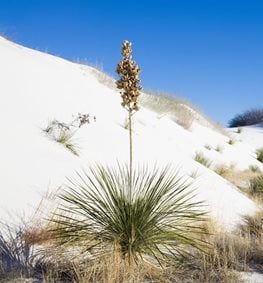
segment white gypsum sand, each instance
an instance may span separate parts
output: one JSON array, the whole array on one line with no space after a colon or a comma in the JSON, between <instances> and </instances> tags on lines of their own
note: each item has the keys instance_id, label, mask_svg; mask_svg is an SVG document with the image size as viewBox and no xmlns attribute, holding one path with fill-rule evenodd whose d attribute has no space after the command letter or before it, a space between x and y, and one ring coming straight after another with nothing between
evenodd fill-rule
<instances>
[{"instance_id":1,"label":"white gypsum sand","mask_svg":"<svg viewBox=\"0 0 263 283\"><path fill-rule=\"evenodd\" d=\"M24 213L26 217L30 217L46 192L54 192L66 181L66 177L74 176L75 172L86 168L95 162L111 165L115 165L117 161L124 163L128 161L128 135L126 127L127 119L127 112L120 106L121 100L118 91L98 76L92 67L76 64L54 56L20 46L0 37L0 82L1 104L0 119L2 128L0 153L1 159L0 165L1 179L0 217L4 222L11 215L15 217ZM240 169L245 169L250 165L256 165L263 171L263 165L255 159L254 154L255 146L249 144L249 140L238 141L232 145L228 143L229 137L199 123L200 117L194 121L188 130L179 125L168 115L162 115L147 109L147 105L134 115L134 154L135 164L157 164L164 167L169 162L174 169L181 169L180 173L190 176L197 194L197 198L205 201L212 216L224 225L230 226L240 223L242 215L255 213L256 205L236 188L221 177L213 172L213 168L218 165L234 165ZM46 137L42 130L50 120L55 119L65 122L70 121L76 113L88 113L96 117L96 122L83 126L75 133L74 140L79 147L80 157L75 156L64 147ZM201 152L212 162L210 170L194 160L195 152ZM250 136L257 133L257 129L250 128ZM218 145L222 148L221 152L215 150ZM210 151L204 146L211 146Z\"/></svg>"}]
</instances>

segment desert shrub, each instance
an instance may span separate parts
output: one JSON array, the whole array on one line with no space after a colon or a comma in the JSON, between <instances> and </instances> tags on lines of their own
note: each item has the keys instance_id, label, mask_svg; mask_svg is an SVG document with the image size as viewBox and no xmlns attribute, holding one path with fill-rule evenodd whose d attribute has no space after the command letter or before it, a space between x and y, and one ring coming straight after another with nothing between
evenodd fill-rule
<instances>
[{"instance_id":1,"label":"desert shrub","mask_svg":"<svg viewBox=\"0 0 263 283\"><path fill-rule=\"evenodd\" d=\"M197 152L195 155L194 160L198 162L208 168L210 168L210 167L212 163L212 161L211 161L207 158L204 156L202 152Z\"/></svg>"},{"instance_id":2,"label":"desert shrub","mask_svg":"<svg viewBox=\"0 0 263 283\"><path fill-rule=\"evenodd\" d=\"M244 216L242 224L238 227L230 232L223 229L213 222L206 224L206 228L208 233L204 235L206 242L211 245L204 251L196 251L194 257L188 257L178 268L181 272L181 277L175 282L205 282L209 283L214 282L221 282L230 283L243 282L236 271L256 271L262 268L263 256L263 227L262 223L263 219L263 212L262 210L251 216ZM193 279L187 281L186 278Z\"/></svg>"},{"instance_id":3,"label":"desert shrub","mask_svg":"<svg viewBox=\"0 0 263 283\"><path fill-rule=\"evenodd\" d=\"M74 136L76 132L77 131L72 131L69 129L61 128L57 128L49 124L43 131L47 136L50 139L61 145L71 152L73 154L77 156L79 156L79 152L77 143L75 141Z\"/></svg>"},{"instance_id":4,"label":"desert shrub","mask_svg":"<svg viewBox=\"0 0 263 283\"><path fill-rule=\"evenodd\" d=\"M241 235L249 240L249 246L250 244L249 252L246 259L248 265L252 268L257 268L258 266L262 266L263 258L263 212L262 207L261 209L257 211L254 215L246 216L243 217L244 222L241 226Z\"/></svg>"},{"instance_id":5,"label":"desert shrub","mask_svg":"<svg viewBox=\"0 0 263 283\"><path fill-rule=\"evenodd\" d=\"M256 151L257 156L257 160L263 163L263 148L261 148Z\"/></svg>"},{"instance_id":6,"label":"desert shrub","mask_svg":"<svg viewBox=\"0 0 263 283\"><path fill-rule=\"evenodd\" d=\"M218 145L217 146L215 149L215 151L220 152L218 153L222 153L224 148L222 146Z\"/></svg>"},{"instance_id":7,"label":"desert shrub","mask_svg":"<svg viewBox=\"0 0 263 283\"><path fill-rule=\"evenodd\" d=\"M96 118L95 116L91 116L88 114L84 114L78 113L78 115L69 123L67 123L61 122L55 119L49 122L46 127L41 130L46 134L47 137L63 146L73 154L78 156L79 154L78 146L74 139L74 136L79 128L86 124L90 124L92 120L93 121L96 122Z\"/></svg>"},{"instance_id":8,"label":"desert shrub","mask_svg":"<svg viewBox=\"0 0 263 283\"><path fill-rule=\"evenodd\" d=\"M257 213L252 216L244 216L243 221L244 219L244 223L241 227L244 234L245 233L255 239L255 238L262 239L263 241L263 211L258 211ZM262 255L263 257L263 254Z\"/></svg>"},{"instance_id":9,"label":"desert shrub","mask_svg":"<svg viewBox=\"0 0 263 283\"><path fill-rule=\"evenodd\" d=\"M58 226L51 231L53 238L57 240L58 245L77 246L84 252L89 252L93 258L99 259L106 255L119 254L125 263L131 266L144 262L145 257L155 266L163 263L176 260L187 253L187 247L201 248L204 244L197 234L206 232L199 225L204 219L204 213L201 208L203 203L192 201L191 193L187 184L181 179L172 175L165 169L161 171L155 169L152 173L145 169L133 170L132 181L129 177L129 168L120 166L115 170L99 166L90 169L90 171L76 180L72 180L69 185L59 196L62 201L61 207L51 220ZM132 187L130 191L130 180Z\"/></svg>"},{"instance_id":10,"label":"desert shrub","mask_svg":"<svg viewBox=\"0 0 263 283\"><path fill-rule=\"evenodd\" d=\"M1 225L0 242L0 281L5 280L10 280L19 277L29 278L33 276L37 277L41 276L41 271L38 267L39 260L33 246L26 241L23 236L24 229L20 227L16 228L12 228L7 225Z\"/></svg>"},{"instance_id":11,"label":"desert shrub","mask_svg":"<svg viewBox=\"0 0 263 283\"><path fill-rule=\"evenodd\" d=\"M255 177L250 180L250 191L255 194L259 193L262 194L263 192L263 175L258 175L260 176Z\"/></svg>"},{"instance_id":12,"label":"desert shrub","mask_svg":"<svg viewBox=\"0 0 263 283\"><path fill-rule=\"evenodd\" d=\"M250 165L249 168L250 171L254 173L256 173L260 172L260 168L256 165Z\"/></svg>"},{"instance_id":13,"label":"desert shrub","mask_svg":"<svg viewBox=\"0 0 263 283\"><path fill-rule=\"evenodd\" d=\"M205 251L196 251L194 256L186 258L177 268L181 273L181 277L179 271L178 282L198 282L207 283L218 282L231 283L242 282L235 270L246 270L246 257L250 248L249 243L250 242L240 236L240 234L235 231L230 233L217 226L217 224L211 221L206 227L208 232L205 236L205 241L209 243Z\"/></svg>"},{"instance_id":14,"label":"desert shrub","mask_svg":"<svg viewBox=\"0 0 263 283\"><path fill-rule=\"evenodd\" d=\"M229 127L236 127L252 125L256 124L261 123L263 122L263 109L261 108L254 108L237 115L232 119L229 122Z\"/></svg>"},{"instance_id":15,"label":"desert shrub","mask_svg":"<svg viewBox=\"0 0 263 283\"><path fill-rule=\"evenodd\" d=\"M232 139L229 139L228 144L230 145L232 145L236 142Z\"/></svg>"},{"instance_id":16,"label":"desert shrub","mask_svg":"<svg viewBox=\"0 0 263 283\"><path fill-rule=\"evenodd\" d=\"M231 167L223 165L221 165L217 166L214 170L214 172L223 177L226 175L232 170Z\"/></svg>"},{"instance_id":17,"label":"desert shrub","mask_svg":"<svg viewBox=\"0 0 263 283\"><path fill-rule=\"evenodd\" d=\"M213 148L209 145L207 143L204 147L208 150L211 150Z\"/></svg>"},{"instance_id":18,"label":"desert shrub","mask_svg":"<svg viewBox=\"0 0 263 283\"><path fill-rule=\"evenodd\" d=\"M237 128L237 133L241 133L243 129L240 127Z\"/></svg>"}]
</instances>

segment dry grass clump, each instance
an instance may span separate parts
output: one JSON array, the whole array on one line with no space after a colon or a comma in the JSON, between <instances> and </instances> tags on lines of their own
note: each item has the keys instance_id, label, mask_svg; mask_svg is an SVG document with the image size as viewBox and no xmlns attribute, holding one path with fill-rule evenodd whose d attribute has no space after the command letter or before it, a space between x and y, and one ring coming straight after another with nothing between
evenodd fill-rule
<instances>
[{"instance_id":1,"label":"dry grass clump","mask_svg":"<svg viewBox=\"0 0 263 283\"><path fill-rule=\"evenodd\" d=\"M209 127L214 130L224 135L229 136L228 132L223 129L223 127L208 118L189 102L185 99L172 95L162 92L149 90L141 94L140 101L141 105L154 111L158 113L163 116L169 116L174 120L180 125L186 129L190 129L193 121L196 121L202 125Z\"/></svg>"},{"instance_id":2,"label":"dry grass clump","mask_svg":"<svg viewBox=\"0 0 263 283\"><path fill-rule=\"evenodd\" d=\"M256 239L262 241L263 239L263 210L261 209L262 210L258 210L256 214L252 216L245 216L244 219L244 223L241 227L243 232L244 233L248 235L253 239ZM262 248L263 250L263 245Z\"/></svg>"},{"instance_id":3,"label":"dry grass clump","mask_svg":"<svg viewBox=\"0 0 263 283\"><path fill-rule=\"evenodd\" d=\"M219 166L215 169L216 173L217 173L223 177L231 183L243 191L247 193L251 192L250 191L249 188L250 184L250 180L255 177L260 175L260 172L249 170L251 169L243 170L237 170L232 166L227 166L221 165L223 166Z\"/></svg>"},{"instance_id":4,"label":"dry grass clump","mask_svg":"<svg viewBox=\"0 0 263 283\"><path fill-rule=\"evenodd\" d=\"M194 157L194 160L198 162L208 168L210 168L212 163L212 161L211 161L207 158L204 156L202 152L197 152Z\"/></svg>"},{"instance_id":5,"label":"dry grass clump","mask_svg":"<svg viewBox=\"0 0 263 283\"><path fill-rule=\"evenodd\" d=\"M247 257L247 262L248 266L259 271L259 272L263 272L263 211L262 206L261 208L255 215L251 216L245 216L244 219L244 223L241 227L242 235L248 239L250 244L249 253Z\"/></svg>"},{"instance_id":6,"label":"dry grass clump","mask_svg":"<svg viewBox=\"0 0 263 283\"><path fill-rule=\"evenodd\" d=\"M38 262L34 265L30 265L30 273L21 273L22 278L28 278L33 276L45 282L76 282L80 283L97 282L107 283L124 282L132 282L136 283L147 282L161 282L170 283L174 282L209 283L230 283L243 282L237 273L240 271L263 271L263 209L256 214L257 215L244 217L244 223L234 231L228 232L213 222L206 222L201 228L207 232L199 235L199 239L206 243L201 250L189 249L189 252L177 257L176 261L171 258L160 266L156 265L156 261L145 255L138 265L133 261L129 261L129 257L124 257L121 248L115 241L105 249L98 251L94 246L94 252L82 253L80 249L71 241L66 247L60 244L51 237L46 235L51 231L49 225L46 231L42 230L44 236L39 240L39 233L38 229L31 228L30 232L38 235L34 237L28 233L23 235L23 239L28 239L27 242L41 242L41 247L38 251ZM19 275L13 269L14 274L10 273L4 278L15 278ZM29 261L33 262L31 256Z\"/></svg>"},{"instance_id":7,"label":"dry grass clump","mask_svg":"<svg viewBox=\"0 0 263 283\"><path fill-rule=\"evenodd\" d=\"M232 172L233 168L230 166L222 165L218 165L214 170L214 172L223 177L225 177Z\"/></svg>"},{"instance_id":8,"label":"dry grass clump","mask_svg":"<svg viewBox=\"0 0 263 283\"><path fill-rule=\"evenodd\" d=\"M186 129L190 128L194 119L194 112L188 104L187 102L174 96L172 96L157 92L149 91L143 94L140 98L141 105L154 111L162 115L166 115L171 117L180 125Z\"/></svg>"},{"instance_id":9,"label":"dry grass clump","mask_svg":"<svg viewBox=\"0 0 263 283\"><path fill-rule=\"evenodd\" d=\"M50 122L49 122L47 126L43 129L43 131L49 139L50 139L63 146L73 154L77 156L79 155L78 148L78 147L74 139L74 134L75 136L76 131L72 130L65 125L66 126L58 126L57 122L58 121L54 120Z\"/></svg>"},{"instance_id":10,"label":"dry grass clump","mask_svg":"<svg viewBox=\"0 0 263 283\"><path fill-rule=\"evenodd\" d=\"M220 152L218 153L222 153L224 149L224 147L220 145L217 145L215 149L215 151Z\"/></svg>"},{"instance_id":11,"label":"dry grass clump","mask_svg":"<svg viewBox=\"0 0 263 283\"><path fill-rule=\"evenodd\" d=\"M207 143L204 147L208 150L211 150L213 148L208 144Z\"/></svg>"},{"instance_id":12,"label":"dry grass clump","mask_svg":"<svg viewBox=\"0 0 263 283\"><path fill-rule=\"evenodd\" d=\"M195 252L194 256L188 258L178 267L178 271L176 273L182 281L178 280L178 282L184 282L183 280L187 278L186 282L197 282L204 283L221 282L230 283L243 282L237 273L240 271L256 271L263 272L263 212L262 210L256 214L257 215L244 217L244 224L234 231L228 232L223 229L218 227L215 223L208 223L206 227L209 232L205 237L205 241L210 244L204 252L200 251Z\"/></svg>"},{"instance_id":13,"label":"dry grass clump","mask_svg":"<svg viewBox=\"0 0 263 283\"><path fill-rule=\"evenodd\" d=\"M46 134L46 136L49 138L54 141L63 146L73 154L78 156L79 154L79 150L77 145L74 139L74 136L78 130L78 129L87 124L89 124L92 122L96 122L96 117L89 114L85 114L79 113L74 117L74 119L68 123L61 122L55 119L49 122L46 127L41 130Z\"/></svg>"},{"instance_id":14,"label":"dry grass clump","mask_svg":"<svg viewBox=\"0 0 263 283\"><path fill-rule=\"evenodd\" d=\"M154 265L149 262L145 261L138 265L129 263L128 260L123 258L121 252L113 247L112 252L108 255L103 256L89 261L84 262L84 264L76 265L75 269L77 282L83 283L92 282L110 283L123 282L172 282L167 275L167 271L161 268L158 268Z\"/></svg>"},{"instance_id":15,"label":"dry grass clump","mask_svg":"<svg viewBox=\"0 0 263 283\"><path fill-rule=\"evenodd\" d=\"M116 86L115 79L109 74L104 71L106 70L103 70L103 67L98 65L92 64L89 63L88 65L92 67L92 72L95 76L99 82L108 87L114 90L116 90ZM85 70L85 66L83 69Z\"/></svg>"},{"instance_id":16,"label":"dry grass clump","mask_svg":"<svg viewBox=\"0 0 263 283\"><path fill-rule=\"evenodd\" d=\"M254 173L260 173L260 168L256 165L250 165L249 167L249 171L250 170Z\"/></svg>"},{"instance_id":17,"label":"dry grass clump","mask_svg":"<svg viewBox=\"0 0 263 283\"><path fill-rule=\"evenodd\" d=\"M250 192L253 194L260 194L262 197L263 193L263 174L260 175L251 179L249 183Z\"/></svg>"},{"instance_id":18,"label":"dry grass clump","mask_svg":"<svg viewBox=\"0 0 263 283\"><path fill-rule=\"evenodd\" d=\"M244 249L244 243L241 244L239 237L234 237L232 234L228 233L222 229L217 227L215 223L211 222L205 226L208 232L204 240L209 243L204 251L196 251L191 257L187 257L177 268L176 274L178 277L178 282L197 282L202 283L223 282L227 283L232 282L240 282L240 279L235 271L237 269L243 270L243 263L240 268L240 263L244 257L244 252L247 248Z\"/></svg>"}]
</instances>

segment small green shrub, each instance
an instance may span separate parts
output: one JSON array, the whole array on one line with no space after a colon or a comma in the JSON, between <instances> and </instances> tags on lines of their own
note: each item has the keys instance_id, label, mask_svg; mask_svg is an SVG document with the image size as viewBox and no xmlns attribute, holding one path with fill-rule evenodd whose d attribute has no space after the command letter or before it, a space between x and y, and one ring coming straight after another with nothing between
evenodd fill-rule
<instances>
[{"instance_id":1,"label":"small green shrub","mask_svg":"<svg viewBox=\"0 0 263 283\"><path fill-rule=\"evenodd\" d=\"M258 166L256 165L250 165L249 168L249 170L253 172L254 173L260 172L260 170Z\"/></svg>"},{"instance_id":2,"label":"small green shrub","mask_svg":"<svg viewBox=\"0 0 263 283\"><path fill-rule=\"evenodd\" d=\"M230 145L232 145L236 142L232 139L229 139L228 144Z\"/></svg>"},{"instance_id":3,"label":"small green shrub","mask_svg":"<svg viewBox=\"0 0 263 283\"><path fill-rule=\"evenodd\" d=\"M204 156L202 152L199 152L195 154L194 160L200 163L208 168L210 168L210 167L212 163L212 161L211 161L207 158Z\"/></svg>"},{"instance_id":4,"label":"small green shrub","mask_svg":"<svg viewBox=\"0 0 263 283\"><path fill-rule=\"evenodd\" d=\"M255 177L250 180L250 191L255 194L259 193L262 194L263 192L263 175L261 175L256 177Z\"/></svg>"},{"instance_id":5,"label":"small green shrub","mask_svg":"<svg viewBox=\"0 0 263 283\"><path fill-rule=\"evenodd\" d=\"M261 148L256 151L257 156L257 160L263 163L263 148Z\"/></svg>"},{"instance_id":6,"label":"small green shrub","mask_svg":"<svg viewBox=\"0 0 263 283\"><path fill-rule=\"evenodd\" d=\"M216 149L215 147L215 151L216 151L220 153L224 152L223 151L223 147L219 145L217 145Z\"/></svg>"},{"instance_id":7,"label":"small green shrub","mask_svg":"<svg viewBox=\"0 0 263 283\"><path fill-rule=\"evenodd\" d=\"M209 145L207 143L204 147L208 150L211 150L213 148Z\"/></svg>"},{"instance_id":8,"label":"small green shrub","mask_svg":"<svg viewBox=\"0 0 263 283\"><path fill-rule=\"evenodd\" d=\"M239 133L239 134L244 130L240 127L237 128L237 133Z\"/></svg>"}]
</instances>

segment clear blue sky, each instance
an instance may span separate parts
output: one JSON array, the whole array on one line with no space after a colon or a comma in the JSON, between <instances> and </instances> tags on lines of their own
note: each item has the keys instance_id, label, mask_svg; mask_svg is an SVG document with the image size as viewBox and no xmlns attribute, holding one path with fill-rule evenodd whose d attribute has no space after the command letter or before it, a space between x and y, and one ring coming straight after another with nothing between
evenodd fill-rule
<instances>
[{"instance_id":1,"label":"clear blue sky","mask_svg":"<svg viewBox=\"0 0 263 283\"><path fill-rule=\"evenodd\" d=\"M114 72L116 64L120 59L120 45L125 38L133 42L133 57L142 70L141 77L143 88L168 92L184 97L200 108L203 112L218 122L224 124L236 114L252 107L263 107L263 0L139 0L135 1L73 0L0 0L0 32L12 40L29 47L45 51L72 60L81 60L102 66L105 71L115 76Z\"/></svg>"}]
</instances>

